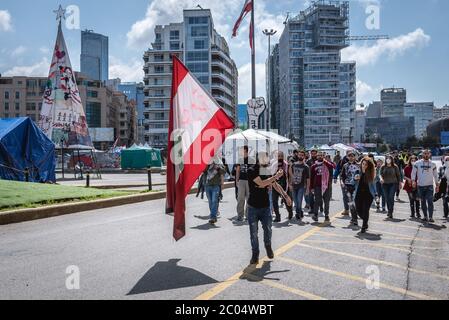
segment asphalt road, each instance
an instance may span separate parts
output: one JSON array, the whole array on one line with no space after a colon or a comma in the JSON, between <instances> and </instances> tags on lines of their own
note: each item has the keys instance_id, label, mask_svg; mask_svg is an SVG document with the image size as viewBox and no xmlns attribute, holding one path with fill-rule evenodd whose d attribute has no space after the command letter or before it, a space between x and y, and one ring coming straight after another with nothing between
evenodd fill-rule
<instances>
[{"instance_id":1,"label":"asphalt road","mask_svg":"<svg viewBox=\"0 0 449 320\"><path fill-rule=\"evenodd\" d=\"M446 220L442 219L441 202L437 207L435 226L409 220L408 203L396 203L395 221L387 221L385 215L372 212L369 235L363 236L347 227L348 221L339 214L342 210L341 191L334 187L334 200L331 205L333 216L331 225L311 224L311 219L306 217L303 225L285 220L287 212L283 209L283 222L273 225L273 246L277 253L273 262L265 259L256 267L249 267L250 249L248 224L234 222L236 204L233 189L224 191L225 201L221 205L221 216L216 227L209 226L207 201L190 196L187 202L187 236L177 243L172 238L172 218L163 214L165 205L163 200L94 211L0 227L0 299L229 299L233 300L254 299L449 299L449 234ZM79 286L77 290L75 278L79 270Z\"/></svg>"}]
</instances>

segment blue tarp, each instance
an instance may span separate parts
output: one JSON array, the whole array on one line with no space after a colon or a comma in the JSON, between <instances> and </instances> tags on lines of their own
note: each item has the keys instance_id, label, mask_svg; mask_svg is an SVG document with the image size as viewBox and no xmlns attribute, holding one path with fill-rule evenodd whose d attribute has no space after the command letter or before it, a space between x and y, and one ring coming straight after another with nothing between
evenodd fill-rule
<instances>
[{"instance_id":1,"label":"blue tarp","mask_svg":"<svg viewBox=\"0 0 449 320\"><path fill-rule=\"evenodd\" d=\"M6 180L25 181L25 176L24 172L27 167L30 173L30 182L56 182L55 169L56 169L55 146L53 142L42 132L30 118L11 118L9 119L0 119L0 178Z\"/></svg>"}]
</instances>

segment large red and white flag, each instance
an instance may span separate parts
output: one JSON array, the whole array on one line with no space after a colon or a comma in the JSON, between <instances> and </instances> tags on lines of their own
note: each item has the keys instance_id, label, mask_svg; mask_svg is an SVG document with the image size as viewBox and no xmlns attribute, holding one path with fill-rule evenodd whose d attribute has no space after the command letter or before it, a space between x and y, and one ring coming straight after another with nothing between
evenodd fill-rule
<instances>
[{"instance_id":1,"label":"large red and white flag","mask_svg":"<svg viewBox=\"0 0 449 320\"><path fill-rule=\"evenodd\" d=\"M248 13L250 13L253 9L253 0L246 0L243 7L242 11L239 17L234 26L233 31L232 37L236 37L241 23ZM250 47L253 48L253 41L254 25L252 20L251 19L250 26L250 30L249 34L250 42Z\"/></svg>"},{"instance_id":2,"label":"large red and white flag","mask_svg":"<svg viewBox=\"0 0 449 320\"><path fill-rule=\"evenodd\" d=\"M209 162L223 143L226 136L234 127L234 123L225 112L199 83L178 58L173 55L173 70L171 104L169 130L167 173L167 183L166 214L174 214L174 226L173 235L176 241L185 236L185 200L194 183L206 168Z\"/></svg>"}]
</instances>

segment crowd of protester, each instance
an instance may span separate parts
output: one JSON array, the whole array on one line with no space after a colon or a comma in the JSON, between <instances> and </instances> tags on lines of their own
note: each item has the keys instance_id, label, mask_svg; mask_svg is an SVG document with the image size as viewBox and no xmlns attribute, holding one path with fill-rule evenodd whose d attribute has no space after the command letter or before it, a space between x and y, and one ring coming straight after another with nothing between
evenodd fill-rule
<instances>
[{"instance_id":1,"label":"crowd of protester","mask_svg":"<svg viewBox=\"0 0 449 320\"><path fill-rule=\"evenodd\" d=\"M448 184L449 172L449 156L442 158L443 166L438 170L429 150L425 150L419 155L395 151L382 157L376 157L371 154L362 155L352 150L347 151L343 157L338 151L334 157L319 150L296 150L288 157L282 152L269 153L260 151L254 158L249 156L249 149L245 145L240 152L241 157L238 164L229 169L224 160L217 157L213 159L199 180L199 188L197 197L206 193L210 210L210 224L216 224L219 213L219 204L223 197L222 190L225 173L234 178L235 189L237 221L242 222L247 221L250 227L250 235L253 255L250 263L257 263L259 254L258 227L260 221L264 232L264 243L269 258L273 256L271 245L272 223L282 222L281 208L286 208L288 220L295 219L302 223L306 215L315 223L319 222L320 215L324 217L324 223L330 223L331 202L335 184L341 189L344 209L341 215L350 217L350 227L358 227L361 219L361 233L366 233L369 227L370 210L374 207L379 214L386 214L388 219L394 220L395 212L395 202L400 202L400 195L402 190L407 194L410 205L410 218L425 223L434 223L434 202L443 199L444 217L448 219L449 209Z\"/></svg>"}]
</instances>

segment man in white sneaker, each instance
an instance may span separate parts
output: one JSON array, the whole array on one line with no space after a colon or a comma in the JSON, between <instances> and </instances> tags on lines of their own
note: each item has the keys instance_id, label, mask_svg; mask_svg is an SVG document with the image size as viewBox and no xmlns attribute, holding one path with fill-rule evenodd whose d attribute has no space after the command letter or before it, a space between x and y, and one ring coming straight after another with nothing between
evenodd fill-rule
<instances>
[{"instance_id":1,"label":"man in white sneaker","mask_svg":"<svg viewBox=\"0 0 449 320\"><path fill-rule=\"evenodd\" d=\"M413 188L418 187L418 194L421 200L423 215L424 213L423 221L426 222L434 223L433 215L434 207L433 203L434 191L438 193L439 190L438 173L436 165L431 159L431 150L424 150L423 155L423 159L416 162L413 168L412 173ZM437 188L434 189L434 183Z\"/></svg>"}]
</instances>

